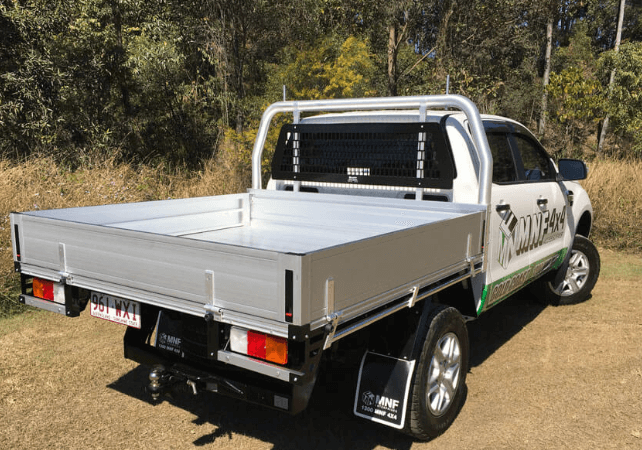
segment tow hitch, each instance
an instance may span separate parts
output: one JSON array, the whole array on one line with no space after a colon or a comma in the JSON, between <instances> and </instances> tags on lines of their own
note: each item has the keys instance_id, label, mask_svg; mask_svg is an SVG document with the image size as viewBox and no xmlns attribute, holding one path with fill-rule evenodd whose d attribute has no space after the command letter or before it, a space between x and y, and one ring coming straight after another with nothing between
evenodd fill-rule
<instances>
[{"instance_id":1,"label":"tow hitch","mask_svg":"<svg viewBox=\"0 0 642 450\"><path fill-rule=\"evenodd\" d=\"M162 365L155 365L151 370L149 376L150 382L147 389L151 394L153 399L156 400L163 394L167 393L175 386L184 383L188 386L194 395L198 394L199 387L204 390L214 392L219 392L221 387L239 396L245 396L244 390L240 387L227 380L208 374L189 374L177 367L172 367L169 369Z\"/></svg>"},{"instance_id":2,"label":"tow hitch","mask_svg":"<svg viewBox=\"0 0 642 450\"><path fill-rule=\"evenodd\" d=\"M156 365L151 370L149 376L150 382L148 386L148 390L154 400L158 400L160 396L168 391L181 380L176 378L161 365Z\"/></svg>"}]
</instances>

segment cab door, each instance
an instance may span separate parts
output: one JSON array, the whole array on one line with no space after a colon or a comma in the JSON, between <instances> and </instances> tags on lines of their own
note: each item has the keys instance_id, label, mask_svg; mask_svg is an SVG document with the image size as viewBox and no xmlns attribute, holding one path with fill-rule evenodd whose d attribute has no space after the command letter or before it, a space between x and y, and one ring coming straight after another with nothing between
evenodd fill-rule
<instances>
[{"instance_id":1,"label":"cab door","mask_svg":"<svg viewBox=\"0 0 642 450\"><path fill-rule=\"evenodd\" d=\"M493 155L493 181L491 197L491 217L489 225L488 273L478 308L478 314L503 300L535 278L558 263L557 257L565 242L565 197L556 180L556 173L552 162L535 139L512 123L502 124L485 123L490 148Z\"/></svg>"},{"instance_id":2,"label":"cab door","mask_svg":"<svg viewBox=\"0 0 642 450\"><path fill-rule=\"evenodd\" d=\"M512 144L516 151L518 170L524 170L524 185L529 188L533 210L531 228L533 236L526 241L522 245L530 254L533 278L552 268L550 264L557 265L563 258L564 252L570 244L572 227L568 226L572 209L567 207L566 193L562 191L562 186L557 180L557 173L551 160L537 140L528 134L516 130L512 135Z\"/></svg>"},{"instance_id":3,"label":"cab door","mask_svg":"<svg viewBox=\"0 0 642 450\"><path fill-rule=\"evenodd\" d=\"M489 247L487 253L489 258L486 282L478 309L478 314L494 305L506 297L511 292L510 281L517 274L530 265L530 254L519 247L520 220L523 227L524 218L531 216L533 210L531 202L525 201L531 194L520 176L514 155L509 129L495 127L486 134L493 157L493 180L491 196L491 214L489 226Z\"/></svg>"}]
</instances>

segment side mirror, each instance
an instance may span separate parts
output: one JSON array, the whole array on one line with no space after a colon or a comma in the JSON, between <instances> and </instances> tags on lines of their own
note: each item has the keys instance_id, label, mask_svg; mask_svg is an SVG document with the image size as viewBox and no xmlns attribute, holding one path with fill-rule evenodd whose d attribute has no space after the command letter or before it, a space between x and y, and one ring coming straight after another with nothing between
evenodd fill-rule
<instances>
[{"instance_id":1,"label":"side mirror","mask_svg":"<svg viewBox=\"0 0 642 450\"><path fill-rule=\"evenodd\" d=\"M588 168L584 162L579 160L571 159L560 159L558 162L558 167L560 175L566 180L582 180L586 178L588 174Z\"/></svg>"}]
</instances>

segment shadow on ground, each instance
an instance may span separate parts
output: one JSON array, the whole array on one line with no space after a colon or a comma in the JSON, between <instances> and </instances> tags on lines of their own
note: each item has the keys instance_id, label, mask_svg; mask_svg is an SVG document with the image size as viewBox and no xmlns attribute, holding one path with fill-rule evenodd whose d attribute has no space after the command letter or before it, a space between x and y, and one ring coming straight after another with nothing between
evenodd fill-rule
<instances>
[{"instance_id":1,"label":"shadow on ground","mask_svg":"<svg viewBox=\"0 0 642 450\"><path fill-rule=\"evenodd\" d=\"M530 323L544 310L545 306L540 303L527 291L521 291L483 314L476 320L468 324L469 337L471 346L470 368L479 366L497 350Z\"/></svg>"},{"instance_id":2,"label":"shadow on ground","mask_svg":"<svg viewBox=\"0 0 642 450\"><path fill-rule=\"evenodd\" d=\"M409 449L414 441L392 429L378 426L357 418L352 413L352 405L357 375L335 369L318 382L306 411L295 416L204 391L197 396L186 391L161 399L187 411L197 417L193 423L199 425L212 424L216 429L211 433L202 435L193 441L194 446L206 446L221 440L232 440L233 434L242 434L272 444L272 449L317 449L350 447L354 450L371 450L378 446L400 449ZM110 385L112 389L150 404L154 404L145 388L148 378L149 369L140 365Z\"/></svg>"},{"instance_id":3,"label":"shadow on ground","mask_svg":"<svg viewBox=\"0 0 642 450\"><path fill-rule=\"evenodd\" d=\"M188 411L198 418L193 421L197 425L212 424L216 431L200 436L192 442L196 446L206 446L221 440L232 440L233 433L245 435L272 444L274 450L287 449L344 448L349 447L353 450L371 450L378 446L399 449L410 449L414 441L393 429L377 425L355 417L352 413L352 409L357 377L356 371L336 367L328 369L318 382L306 411L295 416L207 392L194 396L187 391L162 400ZM468 324L471 343L471 368L479 365L541 313L543 307L535 302L528 294L523 293L493 308L478 320ZM145 389L148 378L149 369L139 366L108 386L122 393L148 403L154 404Z\"/></svg>"}]
</instances>

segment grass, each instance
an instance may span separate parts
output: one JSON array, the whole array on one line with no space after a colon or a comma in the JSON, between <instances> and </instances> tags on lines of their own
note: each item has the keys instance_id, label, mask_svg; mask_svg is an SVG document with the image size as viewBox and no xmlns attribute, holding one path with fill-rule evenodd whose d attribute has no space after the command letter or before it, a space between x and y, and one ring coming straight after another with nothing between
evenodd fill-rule
<instances>
[{"instance_id":1,"label":"grass","mask_svg":"<svg viewBox=\"0 0 642 450\"><path fill-rule=\"evenodd\" d=\"M9 272L0 274L0 318L17 314L29 309L27 307L18 302L18 298L20 291L19 275ZM11 257L11 253L9 253L9 257Z\"/></svg>"},{"instance_id":2,"label":"grass","mask_svg":"<svg viewBox=\"0 0 642 450\"><path fill-rule=\"evenodd\" d=\"M639 254L627 254L607 249L602 249L601 258L609 260L609 264L601 266L600 279L610 282L616 282L620 280L635 279L642 280L642 259Z\"/></svg>"},{"instance_id":3,"label":"grass","mask_svg":"<svg viewBox=\"0 0 642 450\"><path fill-rule=\"evenodd\" d=\"M134 167L107 159L99 160L71 172L46 157L36 157L20 163L0 161L0 317L13 314L24 309L16 300L19 287L17 277L13 271L9 215L10 211L20 211L130 202L224 194L243 191L249 186L250 176L243 152L235 152L230 143L218 158L205 162L203 170L195 173L168 173L165 167ZM642 161L597 160L590 164L589 178L582 182L593 203L595 218L592 237L600 247L642 253Z\"/></svg>"},{"instance_id":4,"label":"grass","mask_svg":"<svg viewBox=\"0 0 642 450\"><path fill-rule=\"evenodd\" d=\"M642 161L611 160L604 159L595 161L589 165L589 176L582 184L588 193L594 209L594 225L592 233L592 237L600 246L630 252L642 253Z\"/></svg>"}]
</instances>

